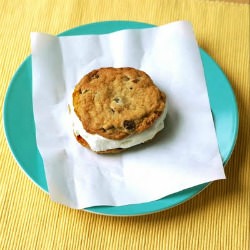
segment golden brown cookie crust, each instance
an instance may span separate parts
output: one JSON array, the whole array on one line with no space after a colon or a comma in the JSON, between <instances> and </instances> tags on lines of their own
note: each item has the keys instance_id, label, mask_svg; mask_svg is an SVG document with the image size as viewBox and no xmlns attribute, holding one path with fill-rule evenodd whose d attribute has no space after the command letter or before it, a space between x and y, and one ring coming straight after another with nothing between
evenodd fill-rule
<instances>
[{"instance_id":1,"label":"golden brown cookie crust","mask_svg":"<svg viewBox=\"0 0 250 250\"><path fill-rule=\"evenodd\" d=\"M74 111L82 122L84 129L89 133L94 134L98 134L106 138L118 140L133 134L142 132L151 126L154 122L162 113L165 107L166 97L164 93L159 90L148 75L143 71L132 68L102 68L92 71L83 77L76 86L73 93L73 101Z\"/></svg>"}]
</instances>

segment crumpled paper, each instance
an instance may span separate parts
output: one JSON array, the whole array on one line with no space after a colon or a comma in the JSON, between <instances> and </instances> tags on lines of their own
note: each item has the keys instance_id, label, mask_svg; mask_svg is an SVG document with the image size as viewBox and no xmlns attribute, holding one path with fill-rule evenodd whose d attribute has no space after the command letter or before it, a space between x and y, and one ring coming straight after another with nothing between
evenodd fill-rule
<instances>
[{"instance_id":1,"label":"crumpled paper","mask_svg":"<svg viewBox=\"0 0 250 250\"><path fill-rule=\"evenodd\" d=\"M55 201L77 209L101 205L110 205L117 206L152 201L193 186L212 181L225 178L223 166L219 151L208 97L202 64L197 43L190 22L180 21L158 27L134 30L125 30L103 35L89 35L58 37L41 33L31 33L32 52L33 106L36 131L37 145L43 159L50 197ZM165 128L153 141L132 148L119 154L109 155L99 155L81 146L75 139L73 134L67 106L70 101L73 88L84 75L93 69L107 66L116 67L135 67L148 73L158 87L166 93L168 98L168 111Z\"/></svg>"}]
</instances>

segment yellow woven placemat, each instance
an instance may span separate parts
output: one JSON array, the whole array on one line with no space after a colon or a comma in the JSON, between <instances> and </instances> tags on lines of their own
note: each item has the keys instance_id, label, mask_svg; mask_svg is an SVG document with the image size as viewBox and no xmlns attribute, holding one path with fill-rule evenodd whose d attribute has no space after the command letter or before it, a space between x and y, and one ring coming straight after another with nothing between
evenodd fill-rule
<instances>
[{"instance_id":1,"label":"yellow woven placemat","mask_svg":"<svg viewBox=\"0 0 250 250\"><path fill-rule=\"evenodd\" d=\"M238 102L240 117L240 123L238 141L234 152L226 170L227 180L215 182L204 191L193 199L175 208L155 214L139 217L122 218L116 217L107 217L74 210L51 202L47 194L43 192L28 179L20 169L11 154L6 142L2 123L0 129L0 249L186 249L231 249L248 250L250 245L250 166L249 141L250 137L249 108L250 104L249 45L249 5L225 2L200 0L172 1L129 0L81 1L39 0L41 1L15 0L10 1L0 0L0 46L1 50L0 63L0 99L2 108L6 91L11 78L19 65L30 52L29 36L31 31L47 32L52 34L56 34L73 27L87 23L105 20L131 20L145 22L159 25L181 19L190 20L193 24L199 44L219 63L229 79L234 89Z\"/></svg>"}]
</instances>

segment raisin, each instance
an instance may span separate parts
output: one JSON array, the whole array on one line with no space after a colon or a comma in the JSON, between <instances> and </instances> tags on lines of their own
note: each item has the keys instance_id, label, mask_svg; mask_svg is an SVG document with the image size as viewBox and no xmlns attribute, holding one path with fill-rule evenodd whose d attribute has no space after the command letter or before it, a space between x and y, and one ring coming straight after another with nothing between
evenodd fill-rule
<instances>
[{"instance_id":1,"label":"raisin","mask_svg":"<svg viewBox=\"0 0 250 250\"><path fill-rule=\"evenodd\" d=\"M136 83L137 83L141 80L138 79L135 79L131 82Z\"/></svg>"},{"instance_id":2,"label":"raisin","mask_svg":"<svg viewBox=\"0 0 250 250\"><path fill-rule=\"evenodd\" d=\"M136 126L135 122L132 120L125 120L123 123L124 128L126 128L128 130L134 130Z\"/></svg>"}]
</instances>

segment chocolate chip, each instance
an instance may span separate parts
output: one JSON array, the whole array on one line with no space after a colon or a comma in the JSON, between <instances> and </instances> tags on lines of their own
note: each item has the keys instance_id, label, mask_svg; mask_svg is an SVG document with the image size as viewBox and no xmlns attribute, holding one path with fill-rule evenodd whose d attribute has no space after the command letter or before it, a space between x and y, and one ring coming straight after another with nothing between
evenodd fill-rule
<instances>
[{"instance_id":1,"label":"chocolate chip","mask_svg":"<svg viewBox=\"0 0 250 250\"><path fill-rule=\"evenodd\" d=\"M134 130L136 126L135 122L132 120L126 120L123 122L123 126L128 130Z\"/></svg>"}]
</instances>

